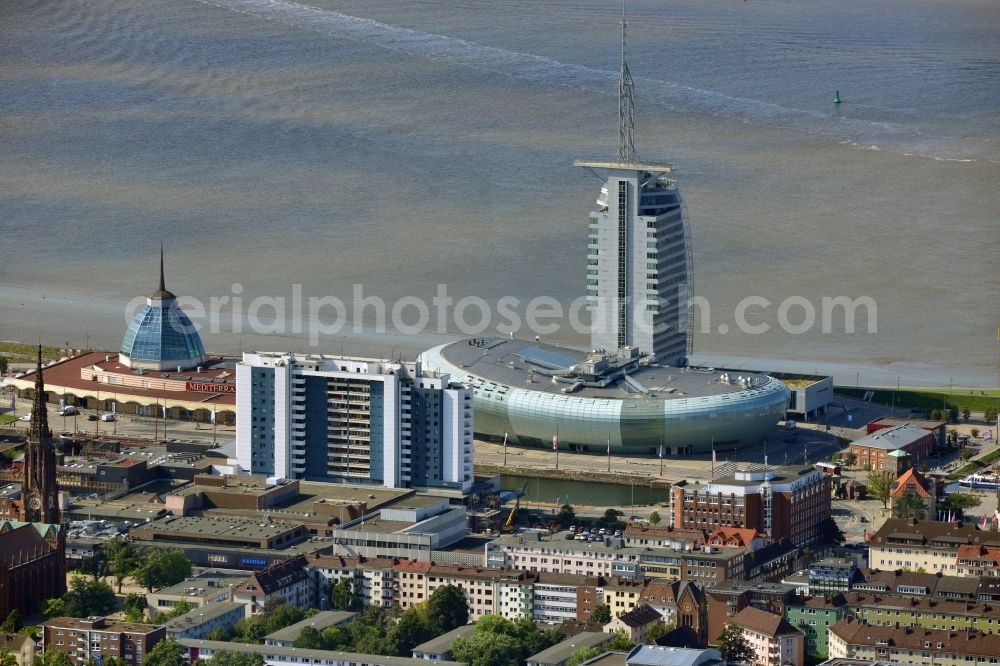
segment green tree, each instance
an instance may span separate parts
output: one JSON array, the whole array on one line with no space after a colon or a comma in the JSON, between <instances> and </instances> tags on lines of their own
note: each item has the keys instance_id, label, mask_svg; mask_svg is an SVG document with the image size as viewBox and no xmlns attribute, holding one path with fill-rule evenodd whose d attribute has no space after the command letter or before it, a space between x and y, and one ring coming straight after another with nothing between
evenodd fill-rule
<instances>
[{"instance_id":1,"label":"green tree","mask_svg":"<svg viewBox=\"0 0 1000 666\"><path fill-rule=\"evenodd\" d=\"M612 621L610 606L604 603L596 605L590 616L590 622L602 624L606 624Z\"/></svg>"},{"instance_id":2,"label":"green tree","mask_svg":"<svg viewBox=\"0 0 1000 666\"><path fill-rule=\"evenodd\" d=\"M191 576L192 572L191 564L182 551L175 549L166 550L152 548L145 551L142 555L141 563L133 569L131 575L138 583L145 586L149 593L155 589L177 584Z\"/></svg>"},{"instance_id":3,"label":"green tree","mask_svg":"<svg viewBox=\"0 0 1000 666\"><path fill-rule=\"evenodd\" d=\"M297 638L293 641L293 647L304 649L321 650L327 649L325 645L321 631L311 626L305 626L302 630Z\"/></svg>"},{"instance_id":4,"label":"green tree","mask_svg":"<svg viewBox=\"0 0 1000 666\"><path fill-rule=\"evenodd\" d=\"M65 616L67 615L67 603L61 598L50 598L45 601L42 608L42 617L47 620Z\"/></svg>"},{"instance_id":5,"label":"green tree","mask_svg":"<svg viewBox=\"0 0 1000 666\"><path fill-rule=\"evenodd\" d=\"M962 417L966 422L970 420L971 416L971 412L969 408L965 407L966 408L963 408L961 413Z\"/></svg>"},{"instance_id":6,"label":"green tree","mask_svg":"<svg viewBox=\"0 0 1000 666\"><path fill-rule=\"evenodd\" d=\"M975 454L973 450L968 448L963 448L960 452L960 456L963 461L967 461L971 459Z\"/></svg>"},{"instance_id":7,"label":"green tree","mask_svg":"<svg viewBox=\"0 0 1000 666\"><path fill-rule=\"evenodd\" d=\"M468 623L469 614L468 601L462 588L454 585L444 585L436 589L427 600L427 616L430 622L430 628L436 636L445 633Z\"/></svg>"},{"instance_id":8,"label":"green tree","mask_svg":"<svg viewBox=\"0 0 1000 666\"><path fill-rule=\"evenodd\" d=\"M566 666L578 666L584 662L606 652L603 646L601 647L587 647L581 648L574 652L566 662Z\"/></svg>"},{"instance_id":9,"label":"green tree","mask_svg":"<svg viewBox=\"0 0 1000 666\"><path fill-rule=\"evenodd\" d=\"M40 660L42 666L76 666L67 653L66 653L50 647L45 650Z\"/></svg>"},{"instance_id":10,"label":"green tree","mask_svg":"<svg viewBox=\"0 0 1000 666\"><path fill-rule=\"evenodd\" d=\"M355 652L367 654L390 655L397 655L396 647L389 638L388 634L393 625L393 621L396 611L373 606L358 614L350 626L350 649Z\"/></svg>"},{"instance_id":11,"label":"green tree","mask_svg":"<svg viewBox=\"0 0 1000 666\"><path fill-rule=\"evenodd\" d=\"M171 637L158 642L147 655L144 661L145 666L187 666L188 662L185 648L177 642L177 640Z\"/></svg>"},{"instance_id":12,"label":"green tree","mask_svg":"<svg viewBox=\"0 0 1000 666\"><path fill-rule=\"evenodd\" d=\"M852 452L848 452L844 457L844 464L850 468L854 467L857 463L858 457L856 453Z\"/></svg>"},{"instance_id":13,"label":"green tree","mask_svg":"<svg viewBox=\"0 0 1000 666\"><path fill-rule=\"evenodd\" d=\"M255 616L240 619L234 624L232 641L245 643L258 644L263 643L264 637L268 633L265 629L261 616Z\"/></svg>"},{"instance_id":14,"label":"green tree","mask_svg":"<svg viewBox=\"0 0 1000 666\"><path fill-rule=\"evenodd\" d=\"M984 413L984 417L987 422L991 424L996 424L997 421L998 411L996 407L987 407Z\"/></svg>"},{"instance_id":15,"label":"green tree","mask_svg":"<svg viewBox=\"0 0 1000 666\"><path fill-rule=\"evenodd\" d=\"M119 594L123 583L142 563L142 557L138 550L124 538L116 538L102 544L100 550L104 565L100 568L105 569L115 576Z\"/></svg>"},{"instance_id":16,"label":"green tree","mask_svg":"<svg viewBox=\"0 0 1000 666\"><path fill-rule=\"evenodd\" d=\"M124 610L127 620L131 622L142 622L144 619L144 612L146 604L143 596L136 593L129 593L124 600Z\"/></svg>"},{"instance_id":17,"label":"green tree","mask_svg":"<svg viewBox=\"0 0 1000 666\"><path fill-rule=\"evenodd\" d=\"M843 544L846 539L842 531L832 517L827 517L822 523L821 528L822 540L826 543L830 543L838 545Z\"/></svg>"},{"instance_id":18,"label":"green tree","mask_svg":"<svg viewBox=\"0 0 1000 666\"><path fill-rule=\"evenodd\" d=\"M262 655L258 653L231 651L221 651L214 654L207 662L209 666L264 666L265 661Z\"/></svg>"},{"instance_id":19,"label":"green tree","mask_svg":"<svg viewBox=\"0 0 1000 666\"><path fill-rule=\"evenodd\" d=\"M455 661L463 662L471 666L520 666L521 660L521 646L517 639L510 635L476 631L470 636L457 638L452 645L452 653Z\"/></svg>"},{"instance_id":20,"label":"green tree","mask_svg":"<svg viewBox=\"0 0 1000 666\"><path fill-rule=\"evenodd\" d=\"M272 608L265 608L262 612L261 616L265 631L269 634L301 621L306 617L305 610L282 603Z\"/></svg>"},{"instance_id":21,"label":"green tree","mask_svg":"<svg viewBox=\"0 0 1000 666\"><path fill-rule=\"evenodd\" d=\"M213 641L230 641L231 635L229 631L224 627L215 627L206 634L206 639Z\"/></svg>"},{"instance_id":22,"label":"green tree","mask_svg":"<svg viewBox=\"0 0 1000 666\"><path fill-rule=\"evenodd\" d=\"M926 519L926 506L923 500L912 490L908 490L901 496L893 500L892 505L892 513L894 518L914 518L920 520Z\"/></svg>"},{"instance_id":23,"label":"green tree","mask_svg":"<svg viewBox=\"0 0 1000 666\"><path fill-rule=\"evenodd\" d=\"M730 662L744 663L745 662L754 663L756 655L752 647L745 637L741 628L731 623L727 623L717 639L717 647L723 658Z\"/></svg>"},{"instance_id":24,"label":"green tree","mask_svg":"<svg viewBox=\"0 0 1000 666\"><path fill-rule=\"evenodd\" d=\"M196 606L186 600L182 599L168 610L158 611L155 619L157 623L161 624L175 618L186 614L195 608Z\"/></svg>"},{"instance_id":25,"label":"green tree","mask_svg":"<svg viewBox=\"0 0 1000 666\"><path fill-rule=\"evenodd\" d=\"M966 511L976 508L981 504L981 500L977 496L966 493L949 493L937 506L938 510L943 511L953 511L963 516Z\"/></svg>"},{"instance_id":26,"label":"green tree","mask_svg":"<svg viewBox=\"0 0 1000 666\"><path fill-rule=\"evenodd\" d=\"M656 640L671 631L674 627L673 625L662 622L655 622L648 630L646 638L646 643L651 644L655 644Z\"/></svg>"},{"instance_id":27,"label":"green tree","mask_svg":"<svg viewBox=\"0 0 1000 666\"><path fill-rule=\"evenodd\" d=\"M0 626L0 631L8 633L18 633L23 625L20 612L17 608L13 608Z\"/></svg>"},{"instance_id":28,"label":"green tree","mask_svg":"<svg viewBox=\"0 0 1000 666\"><path fill-rule=\"evenodd\" d=\"M9 647L5 644L0 650L0 666L18 666L18 660L16 656L10 652Z\"/></svg>"},{"instance_id":29,"label":"green tree","mask_svg":"<svg viewBox=\"0 0 1000 666\"><path fill-rule=\"evenodd\" d=\"M66 614L73 617L103 616L117 610L117 600L111 587L101 581L77 576L72 579L69 590L64 597Z\"/></svg>"},{"instance_id":30,"label":"green tree","mask_svg":"<svg viewBox=\"0 0 1000 666\"><path fill-rule=\"evenodd\" d=\"M980 430L977 428L971 428L970 430L970 434L972 438L974 438L978 439L980 435Z\"/></svg>"},{"instance_id":31,"label":"green tree","mask_svg":"<svg viewBox=\"0 0 1000 666\"><path fill-rule=\"evenodd\" d=\"M564 529L572 525L576 518L575 512L572 506L568 504L563 504L556 516L556 522Z\"/></svg>"},{"instance_id":32,"label":"green tree","mask_svg":"<svg viewBox=\"0 0 1000 666\"><path fill-rule=\"evenodd\" d=\"M870 470L867 475L867 491L869 495L883 503L883 508L887 507L890 497L893 484L895 480L894 475L887 470Z\"/></svg>"},{"instance_id":33,"label":"green tree","mask_svg":"<svg viewBox=\"0 0 1000 666\"><path fill-rule=\"evenodd\" d=\"M396 624L389 632L389 639L395 645L398 652L401 656L410 655L414 647L430 639L436 635L432 629L428 619L425 606L421 605L407 609L401 616Z\"/></svg>"},{"instance_id":34,"label":"green tree","mask_svg":"<svg viewBox=\"0 0 1000 666\"><path fill-rule=\"evenodd\" d=\"M618 522L619 511L613 508L608 508L605 512L602 520L606 523L614 523Z\"/></svg>"},{"instance_id":35,"label":"green tree","mask_svg":"<svg viewBox=\"0 0 1000 666\"><path fill-rule=\"evenodd\" d=\"M360 598L354 593L352 583L349 579L345 578L330 586L330 598L331 606L333 610L358 612L363 608L363 604Z\"/></svg>"},{"instance_id":36,"label":"green tree","mask_svg":"<svg viewBox=\"0 0 1000 666\"><path fill-rule=\"evenodd\" d=\"M628 635L624 630L619 629L613 632L613 637L606 645L607 650L616 651L629 651L635 647Z\"/></svg>"},{"instance_id":37,"label":"green tree","mask_svg":"<svg viewBox=\"0 0 1000 666\"><path fill-rule=\"evenodd\" d=\"M659 513L654 510L649 515L648 519L650 524L654 525L658 525L661 521L661 517Z\"/></svg>"}]
</instances>

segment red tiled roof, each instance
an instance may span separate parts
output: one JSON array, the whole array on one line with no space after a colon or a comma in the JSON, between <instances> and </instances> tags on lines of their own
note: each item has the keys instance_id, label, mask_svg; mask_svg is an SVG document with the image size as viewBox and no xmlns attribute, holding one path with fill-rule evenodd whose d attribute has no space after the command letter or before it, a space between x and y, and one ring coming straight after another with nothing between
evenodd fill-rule
<instances>
[{"instance_id":1,"label":"red tiled roof","mask_svg":"<svg viewBox=\"0 0 1000 666\"><path fill-rule=\"evenodd\" d=\"M117 362L118 354L106 352L89 352L43 368L43 375L47 392L71 393L75 390L106 393L108 398L117 396L117 400L122 403L129 402L136 398L168 399L191 402L205 402L206 409L215 405L235 407L235 393L211 393L188 391L176 391L154 390L103 384L82 378L81 372L84 368L96 365L104 371L132 375L135 371ZM235 371L231 369L215 369L208 367L201 372L187 371L180 373L202 376L217 376L223 372L229 372L235 379ZM169 371L146 370L144 376L157 379L162 375L179 374ZM17 379L16 382L34 382L34 370ZM206 365L216 362L221 359L208 359ZM113 361L109 362L104 359L109 355L113 357Z\"/></svg>"},{"instance_id":2,"label":"red tiled roof","mask_svg":"<svg viewBox=\"0 0 1000 666\"><path fill-rule=\"evenodd\" d=\"M432 564L431 562L411 560L403 560L394 565L393 570L407 572L414 572L426 574L430 571Z\"/></svg>"},{"instance_id":3,"label":"red tiled roof","mask_svg":"<svg viewBox=\"0 0 1000 666\"><path fill-rule=\"evenodd\" d=\"M794 627L781 616L770 613L748 606L735 615L730 622L742 628L772 637L789 634L802 634L799 630Z\"/></svg>"},{"instance_id":4,"label":"red tiled roof","mask_svg":"<svg viewBox=\"0 0 1000 666\"><path fill-rule=\"evenodd\" d=\"M911 468L902 474L896 482L890 493L891 497L901 497L911 490L919 496L923 498L929 498L931 495L928 482L915 469Z\"/></svg>"},{"instance_id":5,"label":"red tiled roof","mask_svg":"<svg viewBox=\"0 0 1000 666\"><path fill-rule=\"evenodd\" d=\"M750 543L757 535L756 530L750 528L724 527L720 526L715 528L709 538L709 542L713 545L725 547L747 547Z\"/></svg>"},{"instance_id":6,"label":"red tiled roof","mask_svg":"<svg viewBox=\"0 0 1000 666\"><path fill-rule=\"evenodd\" d=\"M1000 547L992 546L966 545L961 545L958 550L957 559L975 559L992 561L995 565L1000 566Z\"/></svg>"}]
</instances>

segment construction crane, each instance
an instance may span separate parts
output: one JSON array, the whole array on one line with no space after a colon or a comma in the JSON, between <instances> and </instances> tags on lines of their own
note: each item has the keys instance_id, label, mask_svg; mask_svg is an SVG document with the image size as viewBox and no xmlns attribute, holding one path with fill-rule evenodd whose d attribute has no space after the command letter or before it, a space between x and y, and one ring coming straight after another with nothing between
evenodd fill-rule
<instances>
[{"instance_id":1,"label":"construction crane","mask_svg":"<svg viewBox=\"0 0 1000 666\"><path fill-rule=\"evenodd\" d=\"M527 481L515 498L515 505L509 514L501 529L503 533L512 533L515 527L514 523L516 514L519 508L520 499L526 492L528 484Z\"/></svg>"}]
</instances>

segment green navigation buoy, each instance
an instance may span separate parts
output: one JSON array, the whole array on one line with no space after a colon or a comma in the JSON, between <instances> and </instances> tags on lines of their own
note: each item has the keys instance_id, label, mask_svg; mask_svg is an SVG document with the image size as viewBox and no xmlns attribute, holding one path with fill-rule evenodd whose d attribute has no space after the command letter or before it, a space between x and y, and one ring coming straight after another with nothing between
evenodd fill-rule
<instances>
[{"instance_id":1,"label":"green navigation buoy","mask_svg":"<svg viewBox=\"0 0 1000 666\"><path fill-rule=\"evenodd\" d=\"M839 91L838 89L835 93L835 97L833 101L834 104L840 104L841 100L839 95Z\"/></svg>"}]
</instances>

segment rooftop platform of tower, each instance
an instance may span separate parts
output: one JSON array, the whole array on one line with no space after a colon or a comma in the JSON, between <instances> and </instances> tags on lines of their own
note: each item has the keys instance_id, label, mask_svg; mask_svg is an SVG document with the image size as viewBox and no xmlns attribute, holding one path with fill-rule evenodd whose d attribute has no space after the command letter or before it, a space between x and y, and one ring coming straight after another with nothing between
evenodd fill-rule
<instances>
[{"instance_id":1,"label":"rooftop platform of tower","mask_svg":"<svg viewBox=\"0 0 1000 666\"><path fill-rule=\"evenodd\" d=\"M642 171L653 173L669 173L674 170L674 166L668 163L658 162L630 161L604 160L575 160L574 166L591 169Z\"/></svg>"},{"instance_id":2,"label":"rooftop platform of tower","mask_svg":"<svg viewBox=\"0 0 1000 666\"><path fill-rule=\"evenodd\" d=\"M499 338L474 338L459 341L443 347L440 353L444 360L467 373L496 384L552 394L611 400L664 400L734 394L764 386L775 380L765 374L746 371L728 371L711 368L680 368L650 363L635 350L627 348L613 351L584 351L535 341Z\"/></svg>"}]
</instances>

